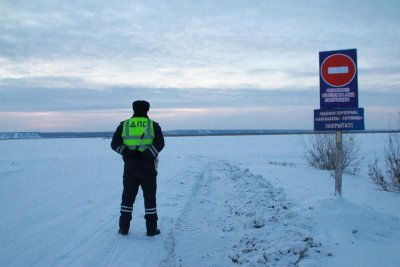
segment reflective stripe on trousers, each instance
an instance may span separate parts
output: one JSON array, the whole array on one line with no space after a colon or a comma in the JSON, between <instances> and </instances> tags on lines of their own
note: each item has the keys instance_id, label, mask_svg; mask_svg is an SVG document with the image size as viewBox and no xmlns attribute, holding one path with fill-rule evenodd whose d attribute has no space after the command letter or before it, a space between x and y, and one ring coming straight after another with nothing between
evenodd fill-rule
<instances>
[{"instance_id":1,"label":"reflective stripe on trousers","mask_svg":"<svg viewBox=\"0 0 400 267\"><path fill-rule=\"evenodd\" d=\"M157 209L156 208L152 208L150 209L145 209L145 213L146 215L157 214Z\"/></svg>"},{"instance_id":2,"label":"reflective stripe on trousers","mask_svg":"<svg viewBox=\"0 0 400 267\"><path fill-rule=\"evenodd\" d=\"M121 212L132 213L133 209L133 207L129 207L124 205L121 205Z\"/></svg>"}]
</instances>

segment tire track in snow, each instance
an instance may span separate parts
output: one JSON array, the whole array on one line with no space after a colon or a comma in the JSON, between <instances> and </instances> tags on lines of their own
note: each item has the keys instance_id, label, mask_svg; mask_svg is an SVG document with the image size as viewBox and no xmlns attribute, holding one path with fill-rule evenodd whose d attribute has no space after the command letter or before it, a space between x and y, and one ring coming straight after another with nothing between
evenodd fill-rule
<instances>
[{"instance_id":1,"label":"tire track in snow","mask_svg":"<svg viewBox=\"0 0 400 267\"><path fill-rule=\"evenodd\" d=\"M200 171L195 177L196 181L192 187L188 200L185 203L179 215L176 219L175 224L171 227L169 232L167 233L167 237L165 241L165 249L167 250L167 254L165 258L160 262L159 267L167 267L176 266L177 255L176 254L176 235L185 225L185 221L189 213L192 208L193 200L198 193L202 185L204 178L204 173Z\"/></svg>"},{"instance_id":2,"label":"tire track in snow","mask_svg":"<svg viewBox=\"0 0 400 267\"><path fill-rule=\"evenodd\" d=\"M115 229L111 228L117 222L114 216L108 216L108 219L103 222L104 223L99 224L82 238L79 243L75 242L71 243L68 247L64 248L62 254L55 259L51 265L52 266L68 266L76 264L76 259L79 259L86 266L112 266L111 262L115 256L121 237L117 233L110 235ZM94 245L97 249L92 249Z\"/></svg>"},{"instance_id":3,"label":"tire track in snow","mask_svg":"<svg viewBox=\"0 0 400 267\"><path fill-rule=\"evenodd\" d=\"M230 238L234 238L234 233L222 232L226 225L221 218L228 216L227 211L224 207L224 198L227 191L233 190L232 183L225 183L229 180L221 178L218 174L214 173L218 164L212 162L205 165L193 178L195 182L192 187L189 195L179 215L176 219L174 227L170 233L170 240L169 255L160 266L194 266L208 262L213 265L218 264L226 265L230 263L227 253L231 246ZM218 214L221 210L225 214ZM226 188L223 190L218 190L221 188Z\"/></svg>"},{"instance_id":4,"label":"tire track in snow","mask_svg":"<svg viewBox=\"0 0 400 267\"><path fill-rule=\"evenodd\" d=\"M175 266L176 257L175 250L175 236L174 238L175 233L174 228L172 224L173 222L171 217L168 221L168 222L170 229L167 233L166 238L164 242L164 248L166 252L166 256L159 262L158 266L161 267L170 267Z\"/></svg>"},{"instance_id":5,"label":"tire track in snow","mask_svg":"<svg viewBox=\"0 0 400 267\"><path fill-rule=\"evenodd\" d=\"M229 247L231 235L227 234L223 234L224 223L220 221L221 211L224 212L223 204L224 200L225 190L231 190L231 185L213 173L216 164L212 162L205 165L195 178L196 182L181 214L178 219L175 227L176 251L176 266L184 266L215 265L220 266L229 263L226 253ZM224 190L218 190L224 187Z\"/></svg>"},{"instance_id":6,"label":"tire track in snow","mask_svg":"<svg viewBox=\"0 0 400 267\"><path fill-rule=\"evenodd\" d=\"M118 255L117 250L118 252L119 245L123 237L116 233L116 237L111 239L105 247L101 251L98 255L100 256L95 258L95 263L91 266L105 266L105 267L109 266L113 266L113 263L115 259Z\"/></svg>"}]
</instances>

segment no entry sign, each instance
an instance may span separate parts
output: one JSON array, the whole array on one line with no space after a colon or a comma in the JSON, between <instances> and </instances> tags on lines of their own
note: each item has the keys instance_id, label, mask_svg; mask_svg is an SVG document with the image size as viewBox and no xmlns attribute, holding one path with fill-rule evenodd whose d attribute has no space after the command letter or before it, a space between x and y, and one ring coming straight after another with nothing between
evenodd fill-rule
<instances>
[{"instance_id":1,"label":"no entry sign","mask_svg":"<svg viewBox=\"0 0 400 267\"><path fill-rule=\"evenodd\" d=\"M342 87L348 85L354 78L356 74L356 67L355 63L352 58L345 54L337 53L329 56L322 62L321 67L321 76L324 81L329 85L333 87Z\"/></svg>"},{"instance_id":2,"label":"no entry sign","mask_svg":"<svg viewBox=\"0 0 400 267\"><path fill-rule=\"evenodd\" d=\"M358 92L357 69L357 53L356 49L348 49L344 50L328 51L319 53L320 73L320 109L314 110L314 131L320 131L364 130L364 109L358 107Z\"/></svg>"},{"instance_id":3,"label":"no entry sign","mask_svg":"<svg viewBox=\"0 0 400 267\"><path fill-rule=\"evenodd\" d=\"M321 52L319 53L320 67L320 105L321 109L354 108L358 108L358 92L357 69L357 54L356 49L347 49L349 50L344 50Z\"/></svg>"}]
</instances>

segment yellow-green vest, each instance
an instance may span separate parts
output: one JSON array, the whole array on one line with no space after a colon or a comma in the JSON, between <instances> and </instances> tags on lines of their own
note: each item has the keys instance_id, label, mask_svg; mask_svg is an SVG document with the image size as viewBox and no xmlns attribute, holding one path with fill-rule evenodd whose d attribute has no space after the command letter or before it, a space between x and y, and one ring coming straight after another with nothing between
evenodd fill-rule
<instances>
[{"instance_id":1,"label":"yellow-green vest","mask_svg":"<svg viewBox=\"0 0 400 267\"><path fill-rule=\"evenodd\" d=\"M137 149L142 152L146 149L153 144L154 134L154 130L153 121L147 118L143 117L134 117L124 121L122 133L123 143L125 145L130 149L133 150Z\"/></svg>"}]
</instances>

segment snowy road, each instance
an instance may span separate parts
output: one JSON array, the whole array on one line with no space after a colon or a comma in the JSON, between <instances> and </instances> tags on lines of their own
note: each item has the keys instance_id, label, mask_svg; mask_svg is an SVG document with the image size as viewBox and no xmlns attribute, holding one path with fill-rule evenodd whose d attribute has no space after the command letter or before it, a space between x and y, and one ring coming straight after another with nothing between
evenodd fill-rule
<instances>
[{"instance_id":1,"label":"snowy road","mask_svg":"<svg viewBox=\"0 0 400 267\"><path fill-rule=\"evenodd\" d=\"M349 214L344 208L347 218L357 218L344 224L327 229L323 227L333 216L324 206L341 211L341 203L332 202L331 181L328 173L311 169L305 166L297 139L285 137L249 137L211 138L172 138L167 140L167 146L160 159L160 171L158 179L158 206L161 235L151 238L145 236L143 200L140 193L135 203L130 234L124 238L117 233L120 199L122 188L122 163L120 157L109 149L110 140L98 139L19 140L0 142L0 177L0 266L247 266L334 266L349 261L349 256L342 252L356 253L366 248L373 251L383 245L389 262L397 262L400 235L399 218L394 215L400 206L393 205L387 209L388 214L376 220L377 212L355 204L343 202L352 207L353 214ZM368 190L370 196L397 202L399 196ZM373 224L385 225L368 235L363 233L363 228L371 228ZM236 150L237 140L246 141L247 147L239 154ZM372 256L362 262L380 263L379 258ZM354 188L371 188L369 184L358 182ZM308 182L295 182L301 178Z\"/></svg>"}]
</instances>

